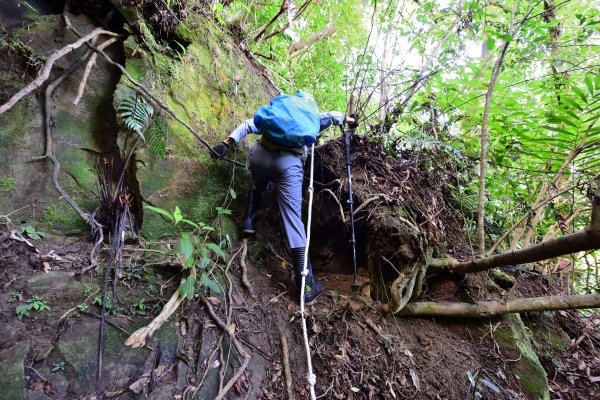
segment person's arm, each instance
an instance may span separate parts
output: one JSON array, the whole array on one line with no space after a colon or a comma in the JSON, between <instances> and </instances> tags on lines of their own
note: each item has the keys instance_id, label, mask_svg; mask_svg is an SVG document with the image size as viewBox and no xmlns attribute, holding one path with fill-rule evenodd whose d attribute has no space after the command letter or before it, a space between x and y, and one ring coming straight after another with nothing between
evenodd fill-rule
<instances>
[{"instance_id":1,"label":"person's arm","mask_svg":"<svg viewBox=\"0 0 600 400\"><path fill-rule=\"evenodd\" d=\"M229 145L240 142L247 134L252 133L257 133L259 132L254 123L253 119L247 119L237 127L231 133L226 140L226 143Z\"/></svg>"},{"instance_id":2,"label":"person's arm","mask_svg":"<svg viewBox=\"0 0 600 400\"><path fill-rule=\"evenodd\" d=\"M336 111L328 111L330 112L319 113L320 125L320 132L326 129L333 124L336 125L343 126L344 123L352 124L356 121L349 116L347 116L343 113Z\"/></svg>"},{"instance_id":3,"label":"person's arm","mask_svg":"<svg viewBox=\"0 0 600 400\"><path fill-rule=\"evenodd\" d=\"M211 157L216 158L223 158L228 152L231 145L237 143L241 140L249 133L258 133L258 130L254 124L253 119L247 119L232 131L232 133L223 141L219 143L212 147L212 151Z\"/></svg>"}]
</instances>

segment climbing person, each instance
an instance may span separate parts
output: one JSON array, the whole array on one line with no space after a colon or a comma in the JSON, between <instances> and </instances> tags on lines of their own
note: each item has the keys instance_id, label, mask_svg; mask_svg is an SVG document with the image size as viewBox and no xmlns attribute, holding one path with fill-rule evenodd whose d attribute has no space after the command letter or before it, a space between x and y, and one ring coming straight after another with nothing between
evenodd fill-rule
<instances>
[{"instance_id":1,"label":"climbing person","mask_svg":"<svg viewBox=\"0 0 600 400\"><path fill-rule=\"evenodd\" d=\"M228 153L231 146L240 142L249 132L262 136L249 152L249 166L254 185L248 194L248 203L243 223L243 231L247 234L254 234L256 230L256 219L262 196L271 181L275 184L278 204L289 246L291 250L295 277L295 288L300 292L301 276L304 266L306 239L305 226L301 219L302 197L303 165L308 153L307 146L315 143L318 134L333 124L342 126L346 123L354 129L358 124L356 119L341 112L334 111L319 113L316 103L310 95L298 91L295 96L284 94L271 99L270 105L259 108L253 118L246 120L234 129L227 139L213 147L215 156L222 158ZM323 291L323 285L314 277L310 257L307 261L307 270L305 292L305 303L310 305Z\"/></svg>"}]
</instances>

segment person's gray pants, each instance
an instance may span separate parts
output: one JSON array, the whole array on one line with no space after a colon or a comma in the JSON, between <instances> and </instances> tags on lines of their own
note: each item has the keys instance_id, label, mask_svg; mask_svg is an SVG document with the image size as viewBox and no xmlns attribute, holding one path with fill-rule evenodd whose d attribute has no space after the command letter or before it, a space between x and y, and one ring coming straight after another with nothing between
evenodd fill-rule
<instances>
[{"instance_id":1,"label":"person's gray pants","mask_svg":"<svg viewBox=\"0 0 600 400\"><path fill-rule=\"evenodd\" d=\"M269 182L273 182L276 186L278 204L290 248L306 247L305 227L301 219L302 199L303 167L301 156L288 151L280 150L270 150L257 142L252 148L249 155L249 165L254 184L254 189L261 193L265 191Z\"/></svg>"}]
</instances>

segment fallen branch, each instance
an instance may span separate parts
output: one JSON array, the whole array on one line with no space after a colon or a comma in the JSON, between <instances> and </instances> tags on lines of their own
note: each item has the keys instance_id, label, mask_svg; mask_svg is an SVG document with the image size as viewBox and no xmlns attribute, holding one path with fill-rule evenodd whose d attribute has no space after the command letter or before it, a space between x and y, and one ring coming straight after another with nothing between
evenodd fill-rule
<instances>
[{"instance_id":1,"label":"fallen branch","mask_svg":"<svg viewBox=\"0 0 600 400\"><path fill-rule=\"evenodd\" d=\"M446 266L451 272L460 273L471 273L478 272L498 267L541 261L568 254L576 253L582 251L596 250L600 248L600 177L599 177L594 195L592 199L590 223L586 229L570 234L549 240L521 249L508 251L495 255L463 262L458 261L451 258L434 260L429 263L432 266Z\"/></svg>"},{"instance_id":2,"label":"fallen branch","mask_svg":"<svg viewBox=\"0 0 600 400\"><path fill-rule=\"evenodd\" d=\"M107 35L115 37L120 37L121 35L101 29L95 29L72 44L66 46L49 56L39 76L25 87L14 95L4 104L0 108L0 115L9 110L20 100L42 85L48 78L55 62L67 54L80 47L85 43L100 35Z\"/></svg>"},{"instance_id":3,"label":"fallen branch","mask_svg":"<svg viewBox=\"0 0 600 400\"><path fill-rule=\"evenodd\" d=\"M467 303L448 303L426 302L415 302L409 303L395 315L410 316L433 316L452 317L475 318L484 318L511 313L536 312L576 309L596 308L600 307L600 294L592 295L576 295L523 298L506 301L486 301L473 304Z\"/></svg>"},{"instance_id":4,"label":"fallen branch","mask_svg":"<svg viewBox=\"0 0 600 400\"><path fill-rule=\"evenodd\" d=\"M215 313L209 301L203 295L199 295L200 299L205 305L210 316L223 331L228 334L230 339L238 353L245 359L238 370L223 388L217 395L214 400L220 400L224 398L227 393L244 372L250 360L251 356L243 348L232 331Z\"/></svg>"},{"instance_id":5,"label":"fallen branch","mask_svg":"<svg viewBox=\"0 0 600 400\"><path fill-rule=\"evenodd\" d=\"M440 266L446 265L453 273L471 273L483 271L497 267L529 263L534 262L541 261L568 254L576 253L582 251L594 250L600 248L600 232L596 232L589 230L584 230L578 232L553 239L526 248L504 252L493 256L462 262L451 259L447 259L437 260L429 264Z\"/></svg>"}]
</instances>

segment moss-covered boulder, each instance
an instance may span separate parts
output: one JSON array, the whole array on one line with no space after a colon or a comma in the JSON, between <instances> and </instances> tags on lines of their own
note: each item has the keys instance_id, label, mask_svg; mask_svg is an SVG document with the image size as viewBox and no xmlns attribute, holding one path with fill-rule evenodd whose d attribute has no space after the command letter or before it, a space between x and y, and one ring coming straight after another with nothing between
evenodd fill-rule
<instances>
[{"instance_id":1,"label":"moss-covered boulder","mask_svg":"<svg viewBox=\"0 0 600 400\"><path fill-rule=\"evenodd\" d=\"M536 400L550 400L549 391L548 380L546 372L542 366L534 348L531 338L531 333L524 324L519 314L508 314L503 318L503 322L500 328L496 330L495 335L501 352L512 360L509 364L515 376L520 383L523 390L527 395L529 399Z\"/></svg>"}]
</instances>

